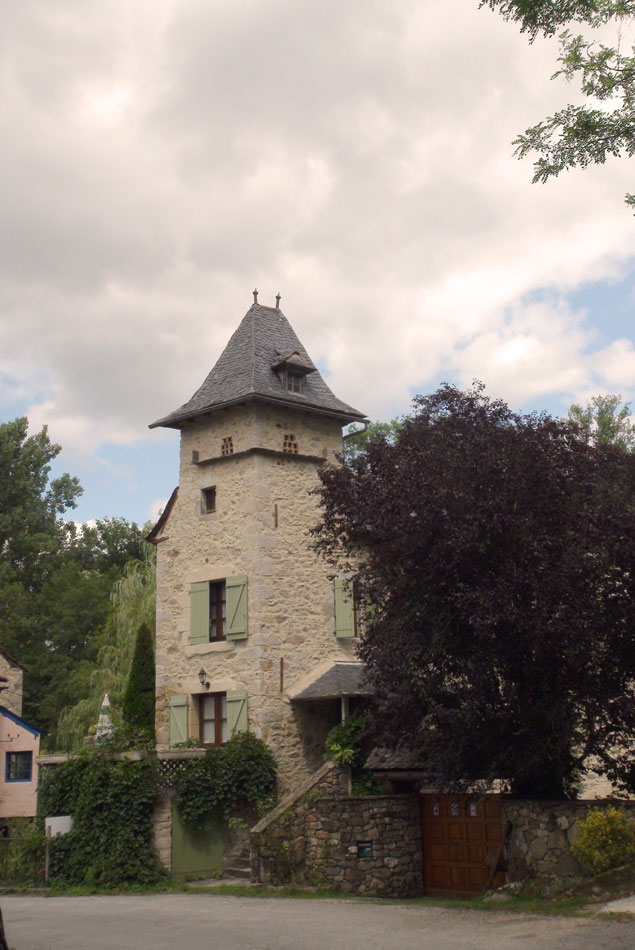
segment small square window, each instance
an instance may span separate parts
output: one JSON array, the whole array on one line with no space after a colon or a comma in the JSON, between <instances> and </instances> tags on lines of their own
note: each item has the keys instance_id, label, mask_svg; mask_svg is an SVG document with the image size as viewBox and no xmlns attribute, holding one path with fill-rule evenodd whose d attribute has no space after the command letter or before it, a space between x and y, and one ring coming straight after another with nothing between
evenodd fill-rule
<instances>
[{"instance_id":1,"label":"small square window","mask_svg":"<svg viewBox=\"0 0 635 950\"><path fill-rule=\"evenodd\" d=\"M32 751L21 752L7 753L6 758L6 781L9 782L31 781L32 775Z\"/></svg>"},{"instance_id":2,"label":"small square window","mask_svg":"<svg viewBox=\"0 0 635 950\"><path fill-rule=\"evenodd\" d=\"M216 490L215 486L203 489L201 495L201 513L204 514L211 513L216 511Z\"/></svg>"},{"instance_id":3,"label":"small square window","mask_svg":"<svg viewBox=\"0 0 635 950\"><path fill-rule=\"evenodd\" d=\"M233 437L229 436L222 439L222 456L228 456L233 454Z\"/></svg>"}]
</instances>

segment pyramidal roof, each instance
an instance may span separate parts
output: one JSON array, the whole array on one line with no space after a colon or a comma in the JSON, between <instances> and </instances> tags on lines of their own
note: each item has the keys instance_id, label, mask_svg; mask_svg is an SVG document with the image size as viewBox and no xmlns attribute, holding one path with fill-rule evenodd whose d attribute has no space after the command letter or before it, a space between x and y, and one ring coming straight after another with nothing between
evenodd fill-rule
<instances>
[{"instance_id":1,"label":"pyramidal roof","mask_svg":"<svg viewBox=\"0 0 635 950\"><path fill-rule=\"evenodd\" d=\"M251 399L255 399L287 405L340 418L343 424L365 418L364 414L341 401L332 393L316 368L281 310L254 303L247 312L213 368L201 386L186 403L171 413L151 424L150 428L161 426L179 428L184 421L214 410ZM304 377L302 392L291 392L286 388L281 367L297 371Z\"/></svg>"}]
</instances>

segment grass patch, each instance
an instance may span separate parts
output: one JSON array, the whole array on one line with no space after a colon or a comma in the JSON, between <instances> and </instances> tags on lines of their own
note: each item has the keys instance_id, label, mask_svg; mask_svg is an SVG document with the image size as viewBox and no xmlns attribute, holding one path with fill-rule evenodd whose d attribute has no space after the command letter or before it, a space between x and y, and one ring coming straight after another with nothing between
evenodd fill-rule
<instances>
[{"instance_id":1,"label":"grass patch","mask_svg":"<svg viewBox=\"0 0 635 950\"><path fill-rule=\"evenodd\" d=\"M534 896L516 895L503 902L486 901L482 895L467 899L438 897L384 898L374 895L365 895L354 893L346 893L332 888L322 887L302 887L295 885L276 886L268 885L219 885L215 887L200 887L192 882L183 886L186 891L193 893L227 896L276 899L277 898L309 900L352 900L360 902L414 906L444 907L450 909L563 916L576 916L586 914L584 899L578 897L549 900L544 900Z\"/></svg>"}]
</instances>

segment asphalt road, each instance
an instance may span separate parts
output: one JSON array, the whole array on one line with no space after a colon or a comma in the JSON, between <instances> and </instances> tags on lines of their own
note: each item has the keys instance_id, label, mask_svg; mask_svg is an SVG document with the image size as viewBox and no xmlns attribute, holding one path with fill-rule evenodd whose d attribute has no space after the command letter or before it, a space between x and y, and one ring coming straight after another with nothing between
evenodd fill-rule
<instances>
[{"instance_id":1,"label":"asphalt road","mask_svg":"<svg viewBox=\"0 0 635 950\"><path fill-rule=\"evenodd\" d=\"M635 915L626 919L529 917L500 911L488 913L444 908L345 901L237 898L212 895L169 894L165 895L37 898L5 895L0 902L9 946L15 950L111 950L116 947L137 950L177 950L194 947L221 950L421 950L511 950L527 948L546 950L633 950L635 946Z\"/></svg>"}]
</instances>

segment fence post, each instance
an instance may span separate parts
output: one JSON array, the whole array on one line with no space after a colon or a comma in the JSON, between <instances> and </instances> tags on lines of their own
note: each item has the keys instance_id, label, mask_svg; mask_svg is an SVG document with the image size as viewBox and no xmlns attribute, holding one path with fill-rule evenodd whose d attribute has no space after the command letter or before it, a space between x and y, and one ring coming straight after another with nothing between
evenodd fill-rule
<instances>
[{"instance_id":1,"label":"fence post","mask_svg":"<svg viewBox=\"0 0 635 950\"><path fill-rule=\"evenodd\" d=\"M51 836L51 829L50 825L47 825L45 831L45 854L44 877L44 884L48 886L49 876L49 851ZM1 944L0 946L0 950L2 950Z\"/></svg>"}]
</instances>

